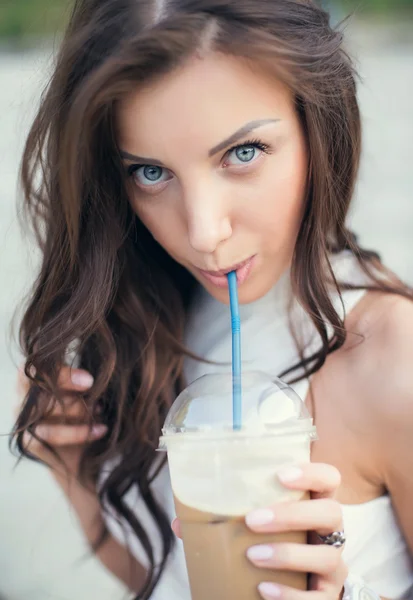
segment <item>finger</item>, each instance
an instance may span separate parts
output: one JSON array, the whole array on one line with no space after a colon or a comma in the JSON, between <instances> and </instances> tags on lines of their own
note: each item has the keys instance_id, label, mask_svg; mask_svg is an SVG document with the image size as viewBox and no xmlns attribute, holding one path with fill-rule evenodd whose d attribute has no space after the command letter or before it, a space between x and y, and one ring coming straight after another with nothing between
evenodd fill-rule
<instances>
[{"instance_id":1,"label":"finger","mask_svg":"<svg viewBox=\"0 0 413 600\"><path fill-rule=\"evenodd\" d=\"M47 409L47 418L59 419L58 418L70 419L74 421L86 421L92 418L93 414L99 414L100 411L98 406L92 410L82 398L70 396L66 396L59 402L52 398Z\"/></svg>"},{"instance_id":2,"label":"finger","mask_svg":"<svg viewBox=\"0 0 413 600\"><path fill-rule=\"evenodd\" d=\"M90 388L94 381L92 376L86 371L79 369L72 369L67 366L63 366L59 374L58 383L63 390L77 392L85 391ZM24 398L28 392L30 387L30 382L24 372L24 366L19 369L17 388L19 398ZM66 414L55 400L51 398L48 410L51 408L56 411L57 416ZM13 413L17 419L22 407L22 402L18 401L13 407ZM82 412L78 407L79 413L72 414L74 417L81 416L89 411ZM70 405L71 401L67 397L65 400L66 405Z\"/></svg>"},{"instance_id":3,"label":"finger","mask_svg":"<svg viewBox=\"0 0 413 600\"><path fill-rule=\"evenodd\" d=\"M180 523L179 519L176 518L172 521L171 526L172 530L177 537L181 539L182 539Z\"/></svg>"},{"instance_id":4,"label":"finger","mask_svg":"<svg viewBox=\"0 0 413 600\"><path fill-rule=\"evenodd\" d=\"M91 409L81 397L66 396L58 401L54 398L49 399L46 406L43 420L48 422L65 421L68 425L71 421L72 424L79 423L86 423L103 412L99 404ZM22 404L20 403L14 407L15 417L18 418L22 408Z\"/></svg>"},{"instance_id":5,"label":"finger","mask_svg":"<svg viewBox=\"0 0 413 600\"><path fill-rule=\"evenodd\" d=\"M70 391L84 391L90 388L93 384L94 379L91 374L84 370L80 369L75 369L68 366L64 366L60 369L58 380L58 384L63 390Z\"/></svg>"},{"instance_id":6,"label":"finger","mask_svg":"<svg viewBox=\"0 0 413 600\"><path fill-rule=\"evenodd\" d=\"M101 431L97 437L94 431L91 433L86 442L81 445L71 445L67 444L63 446L60 444L53 444L53 439L48 446L43 445L49 441L41 441L26 430L23 435L23 446L26 451L36 458L39 459L52 469L60 469L63 464L74 473L77 473L81 450L83 446L101 437ZM54 453L48 448L52 444L52 449Z\"/></svg>"},{"instance_id":7,"label":"finger","mask_svg":"<svg viewBox=\"0 0 413 600\"><path fill-rule=\"evenodd\" d=\"M63 389L69 391L84 391L90 388L94 381L93 376L88 372L82 369L76 369L65 365L61 367L58 379L58 385ZM19 395L24 396L29 391L30 381L25 374L24 365L18 369L18 377L17 388Z\"/></svg>"},{"instance_id":8,"label":"finger","mask_svg":"<svg viewBox=\"0 0 413 600\"><path fill-rule=\"evenodd\" d=\"M91 427L88 425L69 425L47 424L40 424L35 430L36 435L43 441L48 443L49 445L59 447L68 446L83 445L87 443L101 438L106 434L108 429L106 425L100 424L96 424Z\"/></svg>"},{"instance_id":9,"label":"finger","mask_svg":"<svg viewBox=\"0 0 413 600\"><path fill-rule=\"evenodd\" d=\"M263 545L253 546L247 550L247 558L255 565L261 568L283 570L288 570L300 572L314 573L328 576L337 570L342 560L340 552L335 548L321 545L315 546L304 544L297 544L281 543L283 544Z\"/></svg>"},{"instance_id":10,"label":"finger","mask_svg":"<svg viewBox=\"0 0 413 600\"><path fill-rule=\"evenodd\" d=\"M327 596L326 596L325 592L317 591L303 591L273 583L267 582L263 582L258 587L259 593L264 600L325 600ZM339 597L339 590L335 595L331 595L332 598Z\"/></svg>"},{"instance_id":11,"label":"finger","mask_svg":"<svg viewBox=\"0 0 413 600\"><path fill-rule=\"evenodd\" d=\"M311 590L327 591L333 588L341 591L348 576L349 570L342 557L341 558L335 570L333 570L329 573L322 575L314 573L310 573L309 582L308 580L309 585L308 589ZM339 548L337 553L341 554ZM340 597L337 593L335 597Z\"/></svg>"},{"instance_id":12,"label":"finger","mask_svg":"<svg viewBox=\"0 0 413 600\"><path fill-rule=\"evenodd\" d=\"M313 492L313 497L322 498L334 496L341 483L341 476L339 471L332 465L320 463L309 463L304 465L287 467L280 469L277 473L279 479L284 486L290 489L304 490Z\"/></svg>"},{"instance_id":13,"label":"finger","mask_svg":"<svg viewBox=\"0 0 413 600\"><path fill-rule=\"evenodd\" d=\"M246 518L246 524L252 530L258 532L276 533L292 531L315 531L321 535L328 535L333 531L339 531L343 529L343 519L342 510L340 504L332 499L325 498L318 499L279 503L273 509L259 509L248 514Z\"/></svg>"}]
</instances>

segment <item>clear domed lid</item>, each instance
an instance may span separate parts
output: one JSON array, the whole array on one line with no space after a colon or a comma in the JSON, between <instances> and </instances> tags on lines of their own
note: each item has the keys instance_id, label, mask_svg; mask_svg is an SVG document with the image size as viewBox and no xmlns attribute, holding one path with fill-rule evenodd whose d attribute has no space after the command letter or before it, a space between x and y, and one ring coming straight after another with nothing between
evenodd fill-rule
<instances>
[{"instance_id":1,"label":"clear domed lid","mask_svg":"<svg viewBox=\"0 0 413 600\"><path fill-rule=\"evenodd\" d=\"M225 373L204 375L188 386L176 399L167 416L162 433L165 438L179 434L200 432L211 433L233 430L232 373ZM258 372L242 372L242 432L255 434L293 429L305 424L311 429L312 420L304 403L292 388L281 380L257 371Z\"/></svg>"}]
</instances>

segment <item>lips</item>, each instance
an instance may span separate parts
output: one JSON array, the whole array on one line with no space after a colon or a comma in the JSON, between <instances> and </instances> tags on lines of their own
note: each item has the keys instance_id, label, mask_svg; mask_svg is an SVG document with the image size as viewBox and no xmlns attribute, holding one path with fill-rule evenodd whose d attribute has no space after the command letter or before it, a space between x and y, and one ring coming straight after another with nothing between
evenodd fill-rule
<instances>
[{"instance_id":1,"label":"lips","mask_svg":"<svg viewBox=\"0 0 413 600\"><path fill-rule=\"evenodd\" d=\"M233 271L236 271L238 285L243 284L249 276L254 264L256 256L255 255L242 262L238 263L227 269L215 271L208 271L199 269L200 274L207 280L214 285L221 288L228 287L227 274Z\"/></svg>"},{"instance_id":2,"label":"lips","mask_svg":"<svg viewBox=\"0 0 413 600\"><path fill-rule=\"evenodd\" d=\"M215 271L210 271L202 270L201 269L202 273L206 273L213 276L224 276L231 272L236 271L245 265L250 261L252 257L251 257L247 259L230 267L231 268Z\"/></svg>"}]
</instances>

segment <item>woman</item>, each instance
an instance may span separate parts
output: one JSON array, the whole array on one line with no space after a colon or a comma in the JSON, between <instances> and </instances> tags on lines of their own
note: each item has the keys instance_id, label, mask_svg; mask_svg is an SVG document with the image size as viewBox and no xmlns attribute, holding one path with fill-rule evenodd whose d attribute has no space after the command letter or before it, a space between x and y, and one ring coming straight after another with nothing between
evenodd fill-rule
<instances>
[{"instance_id":1,"label":"woman","mask_svg":"<svg viewBox=\"0 0 413 600\"><path fill-rule=\"evenodd\" d=\"M22 172L26 202L43 249L43 265L21 328L29 390L15 430L20 451L47 463L73 503L88 538L103 562L142 598L190 598L181 547L175 544L170 522L174 514L167 469L155 458L160 429L171 402L183 386L203 373L221 368L204 361L229 361L226 272L236 269L243 314L244 359L255 368L276 373L293 384L313 414L320 439L313 446L311 465L299 465L289 473L273 473L287 486L313 492L310 501L273 507L246 518L253 531L305 530L318 532L324 544L303 546L283 545L249 549L247 558L262 569L262 598L357 598L361 588L369 597L403 598L412 586L413 525L410 508L413 496L413 456L410 450L413 397L413 318L412 291L386 270L375 253L363 250L345 225L360 159L360 121L352 63L342 47L342 35L329 27L328 16L314 1L294 0L78 0L49 85L26 145ZM276 568L313 573L308 591L302 592L266 584L266 570ZM73 344L78 367L69 359ZM343 552L343 519L348 537ZM342 550L331 547L331 532Z\"/></svg>"}]
</instances>

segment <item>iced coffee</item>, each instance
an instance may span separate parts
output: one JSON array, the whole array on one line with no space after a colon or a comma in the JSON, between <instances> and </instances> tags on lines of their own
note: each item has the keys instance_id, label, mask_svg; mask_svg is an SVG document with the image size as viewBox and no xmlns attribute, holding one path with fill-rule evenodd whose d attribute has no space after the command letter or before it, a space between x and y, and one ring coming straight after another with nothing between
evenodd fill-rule
<instances>
[{"instance_id":1,"label":"iced coffee","mask_svg":"<svg viewBox=\"0 0 413 600\"><path fill-rule=\"evenodd\" d=\"M253 566L246 557L246 551L251 546L263 543L306 543L306 532L294 532L283 534L255 534L245 526L245 515L253 509L269 507L279 502L300 500L304 495L300 492L288 490L279 483L276 474L278 468L308 462L310 457L310 444L315 435L315 429L303 403L290 388L278 380L272 380L260 373L244 373L243 378L243 428L239 431L232 430L231 407L231 375L208 375L196 381L179 396L166 421L161 446L168 451L168 458L177 514L180 520L191 590L192 600L259 600L258 585L263 579L306 590L307 580L306 574L283 571L265 571Z\"/></svg>"}]
</instances>

